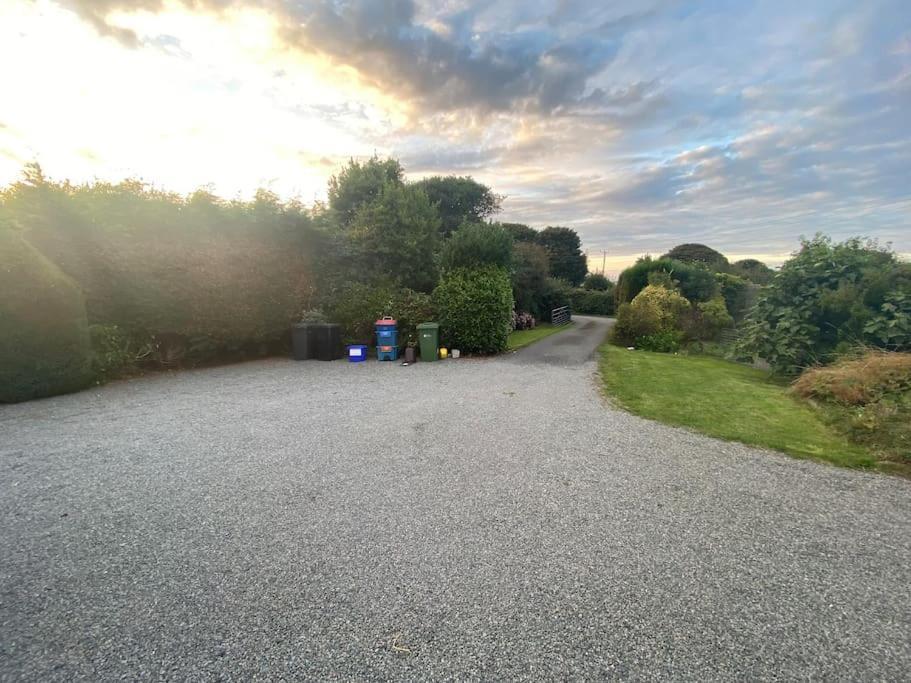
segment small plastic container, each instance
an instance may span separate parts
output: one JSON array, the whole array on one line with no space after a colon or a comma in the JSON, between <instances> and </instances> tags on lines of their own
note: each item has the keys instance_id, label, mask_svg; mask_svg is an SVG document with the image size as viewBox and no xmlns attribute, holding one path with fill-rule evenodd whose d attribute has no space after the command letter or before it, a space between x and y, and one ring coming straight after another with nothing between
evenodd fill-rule
<instances>
[{"instance_id":1,"label":"small plastic container","mask_svg":"<svg viewBox=\"0 0 911 683\"><path fill-rule=\"evenodd\" d=\"M451 352L451 357L454 359L459 359L460 357L460 350L458 349L452 349Z\"/></svg>"},{"instance_id":2,"label":"small plastic container","mask_svg":"<svg viewBox=\"0 0 911 683\"><path fill-rule=\"evenodd\" d=\"M367 358L367 351L368 347L365 345L349 345L347 348L347 354L349 362L364 362Z\"/></svg>"}]
</instances>

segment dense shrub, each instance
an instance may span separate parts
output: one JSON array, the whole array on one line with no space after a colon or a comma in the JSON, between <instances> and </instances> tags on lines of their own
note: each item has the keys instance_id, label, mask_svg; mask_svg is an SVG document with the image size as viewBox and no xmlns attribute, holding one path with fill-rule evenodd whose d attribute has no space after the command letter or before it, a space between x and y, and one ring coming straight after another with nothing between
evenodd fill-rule
<instances>
[{"instance_id":1,"label":"dense shrub","mask_svg":"<svg viewBox=\"0 0 911 683\"><path fill-rule=\"evenodd\" d=\"M101 382L127 374L154 355L156 351L154 342L150 339L129 334L115 325L89 325L89 332L91 347L91 362L92 374L96 381Z\"/></svg>"},{"instance_id":2,"label":"dense shrub","mask_svg":"<svg viewBox=\"0 0 911 683\"><path fill-rule=\"evenodd\" d=\"M573 289L565 280L550 277L545 280L539 299L540 314L539 319L549 322L551 322L552 310L566 306L571 306Z\"/></svg>"},{"instance_id":3,"label":"dense shrub","mask_svg":"<svg viewBox=\"0 0 911 683\"><path fill-rule=\"evenodd\" d=\"M664 332L681 333L682 318L690 311L689 303L677 292L659 286L646 286L630 304L622 304L618 310L617 321L612 331L612 341L618 344L639 346L642 339Z\"/></svg>"},{"instance_id":4,"label":"dense shrub","mask_svg":"<svg viewBox=\"0 0 911 683\"><path fill-rule=\"evenodd\" d=\"M641 350L665 353L673 353L679 350L683 336L682 332L675 330L664 330L658 332L638 337L635 342L636 347Z\"/></svg>"},{"instance_id":5,"label":"dense shrub","mask_svg":"<svg viewBox=\"0 0 911 683\"><path fill-rule=\"evenodd\" d=\"M374 284L351 283L336 291L323 304L330 320L341 325L343 341L347 344L364 344L371 345L375 343L375 321L385 316L391 316L397 320L400 344L404 345L408 340L417 340L416 325L435 319L430 295L405 288L399 288L391 284Z\"/></svg>"},{"instance_id":6,"label":"dense shrub","mask_svg":"<svg viewBox=\"0 0 911 683\"><path fill-rule=\"evenodd\" d=\"M12 230L0 224L0 252L3 256L0 266L0 381L0 402L15 402L77 390L91 383L89 334L84 300L75 283Z\"/></svg>"},{"instance_id":7,"label":"dense shrub","mask_svg":"<svg viewBox=\"0 0 911 683\"><path fill-rule=\"evenodd\" d=\"M433 293L433 300L438 316L443 342L464 351L484 353L495 353L505 350L511 325L513 301L509 277L505 269L489 266L484 268L469 269L465 268L455 269L444 274L439 285Z\"/></svg>"},{"instance_id":8,"label":"dense shrub","mask_svg":"<svg viewBox=\"0 0 911 683\"><path fill-rule=\"evenodd\" d=\"M650 277L668 279L678 287L685 298L692 302L706 301L714 297L717 291L717 285L713 273L703 267L669 259L653 259L649 257L643 257L621 273L615 290L617 303L630 302L650 283Z\"/></svg>"},{"instance_id":9,"label":"dense shrub","mask_svg":"<svg viewBox=\"0 0 911 683\"><path fill-rule=\"evenodd\" d=\"M911 266L898 260L895 254L872 243L854 239L838 244L818 235L814 240L804 241L800 250L790 258L760 295L748 318L740 345L743 352L765 359L779 372L791 373L820 362L830 362L837 352L863 341L872 345L899 351L908 349L908 338L900 335L893 337L886 331L900 326L899 322L911 314Z\"/></svg>"},{"instance_id":10,"label":"dense shrub","mask_svg":"<svg viewBox=\"0 0 911 683\"><path fill-rule=\"evenodd\" d=\"M497 224L468 223L461 226L443 245L441 256L441 266L444 271L462 268L476 268L490 266L508 269L512 268L513 252L513 238L509 232Z\"/></svg>"},{"instance_id":11,"label":"dense shrub","mask_svg":"<svg viewBox=\"0 0 911 683\"><path fill-rule=\"evenodd\" d=\"M583 315L587 314L594 315L613 315L615 308L614 296L612 290L602 291L577 288L572 290L571 297L571 308L573 313Z\"/></svg>"}]
</instances>

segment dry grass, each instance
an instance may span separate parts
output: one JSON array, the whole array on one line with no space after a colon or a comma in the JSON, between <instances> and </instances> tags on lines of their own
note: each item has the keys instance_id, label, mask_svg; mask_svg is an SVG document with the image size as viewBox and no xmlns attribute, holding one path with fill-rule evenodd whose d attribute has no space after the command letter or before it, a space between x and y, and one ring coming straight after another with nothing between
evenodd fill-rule
<instances>
[{"instance_id":1,"label":"dry grass","mask_svg":"<svg viewBox=\"0 0 911 683\"><path fill-rule=\"evenodd\" d=\"M879 351L867 351L857 357L844 359L829 366L809 369L796 380L793 386L794 393L812 402L828 417L828 422L854 442L870 450L880 462L882 467L911 477L911 354Z\"/></svg>"},{"instance_id":2,"label":"dry grass","mask_svg":"<svg viewBox=\"0 0 911 683\"><path fill-rule=\"evenodd\" d=\"M793 389L801 397L833 402L848 406L860 406L875 402L888 395L900 394L911 390L911 353L900 353L870 350L857 358L839 361L833 365L808 369L794 382Z\"/></svg>"}]
</instances>

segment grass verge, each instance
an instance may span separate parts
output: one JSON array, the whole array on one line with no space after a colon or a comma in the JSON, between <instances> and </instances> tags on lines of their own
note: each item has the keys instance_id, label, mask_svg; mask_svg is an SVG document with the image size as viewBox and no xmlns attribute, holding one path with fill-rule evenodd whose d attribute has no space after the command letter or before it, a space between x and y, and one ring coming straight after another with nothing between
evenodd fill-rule
<instances>
[{"instance_id":1,"label":"grass verge","mask_svg":"<svg viewBox=\"0 0 911 683\"><path fill-rule=\"evenodd\" d=\"M510 333L508 337L507 350L513 351L529 345L546 337L570 328L572 323L560 326L554 326L548 323L541 323L533 329L527 330L517 330Z\"/></svg>"},{"instance_id":2,"label":"grass verge","mask_svg":"<svg viewBox=\"0 0 911 683\"><path fill-rule=\"evenodd\" d=\"M774 449L797 457L816 459L847 467L873 468L877 466L876 458L865 449L852 443L828 424L821 413L789 393L788 386L766 372L715 358L633 351L605 343L601 348L600 369L607 393L623 407L635 414L669 424L687 427L714 437Z\"/></svg>"}]
</instances>

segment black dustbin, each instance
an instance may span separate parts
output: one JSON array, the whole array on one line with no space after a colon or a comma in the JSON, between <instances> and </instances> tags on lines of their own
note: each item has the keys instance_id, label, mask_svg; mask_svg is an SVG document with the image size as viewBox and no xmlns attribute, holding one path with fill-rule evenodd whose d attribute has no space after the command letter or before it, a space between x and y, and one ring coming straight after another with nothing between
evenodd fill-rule
<instances>
[{"instance_id":1,"label":"black dustbin","mask_svg":"<svg viewBox=\"0 0 911 683\"><path fill-rule=\"evenodd\" d=\"M313 333L314 349L314 353L311 357L319 360L328 361L335 360L342 357L341 330L340 325L328 323L313 325L315 329Z\"/></svg>"},{"instance_id":2,"label":"black dustbin","mask_svg":"<svg viewBox=\"0 0 911 683\"><path fill-rule=\"evenodd\" d=\"M292 346L293 358L296 360L307 360L315 358L316 354L316 328L320 325L315 323L300 323L293 326L292 331Z\"/></svg>"}]
</instances>

